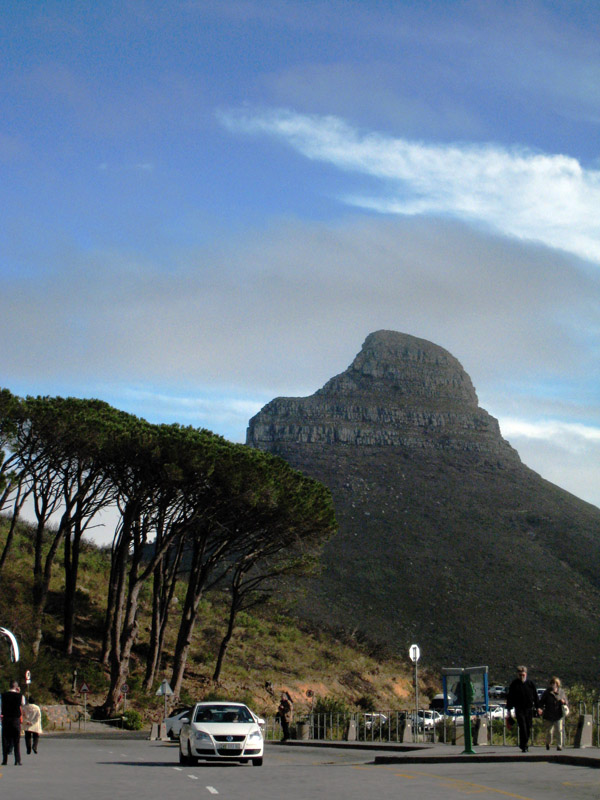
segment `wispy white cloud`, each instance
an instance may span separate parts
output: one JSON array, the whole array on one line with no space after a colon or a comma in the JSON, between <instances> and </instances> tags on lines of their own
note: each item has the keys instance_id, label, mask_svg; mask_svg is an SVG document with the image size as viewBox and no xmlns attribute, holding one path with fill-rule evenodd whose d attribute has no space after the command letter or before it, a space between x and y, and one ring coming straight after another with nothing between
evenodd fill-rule
<instances>
[{"instance_id":1,"label":"wispy white cloud","mask_svg":"<svg viewBox=\"0 0 600 800\"><path fill-rule=\"evenodd\" d=\"M513 418L503 418L500 423L503 434L507 437L545 440L575 453L590 444L600 444L600 428L576 423L570 423L559 420L530 421Z\"/></svg>"},{"instance_id":2,"label":"wispy white cloud","mask_svg":"<svg viewBox=\"0 0 600 800\"><path fill-rule=\"evenodd\" d=\"M502 433L518 451L523 462L540 473L545 478L590 503L600 506L600 496L598 492L598 465L600 461L600 428L596 426L565 422L558 419L530 420L507 417L501 417L499 421Z\"/></svg>"},{"instance_id":3,"label":"wispy white cloud","mask_svg":"<svg viewBox=\"0 0 600 800\"><path fill-rule=\"evenodd\" d=\"M379 194L350 193L340 199L349 204L387 214L444 214L486 225L503 234L564 250L600 264L600 231L596 214L600 204L600 171L587 169L571 156L539 153L523 148L460 143L434 145L371 133L362 133L336 117L303 115L283 109L258 113L232 112L220 114L221 121L230 130L242 133L276 136L310 159L325 162L343 170L382 180L383 188Z\"/></svg>"},{"instance_id":4,"label":"wispy white cloud","mask_svg":"<svg viewBox=\"0 0 600 800\"><path fill-rule=\"evenodd\" d=\"M248 420L259 411L266 400L254 400L233 396L224 391L219 393L213 389L211 393L195 391L187 395L166 392L151 388L139 388L133 387L120 392L119 407L146 408L145 414L154 422L171 422L175 420L181 423L198 427L210 427L229 432L235 430L237 434L234 438L241 439Z\"/></svg>"}]
</instances>

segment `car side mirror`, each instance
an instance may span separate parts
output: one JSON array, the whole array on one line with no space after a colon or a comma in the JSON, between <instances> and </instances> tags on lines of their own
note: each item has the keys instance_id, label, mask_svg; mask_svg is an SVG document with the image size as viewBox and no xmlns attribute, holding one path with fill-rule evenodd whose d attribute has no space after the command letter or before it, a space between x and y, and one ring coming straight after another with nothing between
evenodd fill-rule
<instances>
[{"instance_id":1,"label":"car side mirror","mask_svg":"<svg viewBox=\"0 0 600 800\"><path fill-rule=\"evenodd\" d=\"M257 719L257 723L260 727L260 725L265 725L265 720L262 718L258 717Z\"/></svg>"},{"instance_id":2,"label":"car side mirror","mask_svg":"<svg viewBox=\"0 0 600 800\"><path fill-rule=\"evenodd\" d=\"M188 717L185 717L181 719L181 723L184 724L189 724L190 720Z\"/></svg>"}]
</instances>

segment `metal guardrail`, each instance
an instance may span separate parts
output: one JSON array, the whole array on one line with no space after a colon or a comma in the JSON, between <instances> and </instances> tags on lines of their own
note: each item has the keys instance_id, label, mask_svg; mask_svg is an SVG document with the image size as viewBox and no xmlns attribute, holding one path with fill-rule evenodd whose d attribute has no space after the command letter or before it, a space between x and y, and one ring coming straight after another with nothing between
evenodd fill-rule
<instances>
[{"instance_id":1,"label":"metal guardrail","mask_svg":"<svg viewBox=\"0 0 600 800\"><path fill-rule=\"evenodd\" d=\"M350 739L357 741L379 743L408 743L429 742L452 743L461 738L463 725L453 717L445 716L434 726L415 724L416 715L414 710L343 713L339 712L317 713L298 716L291 726L292 738L327 741L344 741ZM517 734L516 724L508 729L505 718L495 720L488 711L487 718L487 744L515 747ZM587 712L586 705L581 703L577 713L572 712L565 720L565 746L573 746L579 717ZM263 730L267 742L282 739L282 728L276 717L266 717ZM600 748L600 701L591 707L592 725L592 745ZM545 733L541 717L533 720L532 743L540 746L544 744ZM421 713L430 709L419 709Z\"/></svg>"}]
</instances>

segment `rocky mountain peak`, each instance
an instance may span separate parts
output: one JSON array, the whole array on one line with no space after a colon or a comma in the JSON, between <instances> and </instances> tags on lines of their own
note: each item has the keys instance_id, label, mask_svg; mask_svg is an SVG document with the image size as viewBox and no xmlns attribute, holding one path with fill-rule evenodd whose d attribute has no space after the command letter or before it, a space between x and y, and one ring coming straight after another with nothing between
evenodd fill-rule
<instances>
[{"instance_id":1,"label":"rocky mountain peak","mask_svg":"<svg viewBox=\"0 0 600 800\"><path fill-rule=\"evenodd\" d=\"M272 450L284 454L285 444L364 446L386 447L399 446L409 449L443 449L486 452L494 459L518 461L518 455L501 436L497 421L478 406L477 396L471 380L456 358L442 348L428 341L403 333L381 330L369 335L351 365L341 374L331 379L312 396L304 398L277 398L265 406L248 424L247 443L260 449Z\"/></svg>"},{"instance_id":2,"label":"rocky mountain peak","mask_svg":"<svg viewBox=\"0 0 600 800\"><path fill-rule=\"evenodd\" d=\"M346 371L327 382L317 395L350 395L357 394L380 395L395 395L421 403L427 398L438 401L464 403L477 407L477 397L470 379L456 358L439 346L428 341L408 334L385 330L381 330L368 335L360 352Z\"/></svg>"}]
</instances>

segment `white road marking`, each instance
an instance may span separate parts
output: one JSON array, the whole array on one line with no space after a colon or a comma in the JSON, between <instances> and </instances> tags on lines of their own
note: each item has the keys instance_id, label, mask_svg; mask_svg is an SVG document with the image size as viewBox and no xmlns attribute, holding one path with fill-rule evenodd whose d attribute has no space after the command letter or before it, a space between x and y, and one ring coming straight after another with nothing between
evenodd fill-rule
<instances>
[{"instance_id":1,"label":"white road marking","mask_svg":"<svg viewBox=\"0 0 600 800\"><path fill-rule=\"evenodd\" d=\"M218 790L211 786L208 786L206 787L209 792L213 794L217 794L219 793Z\"/></svg>"},{"instance_id":2,"label":"white road marking","mask_svg":"<svg viewBox=\"0 0 600 800\"><path fill-rule=\"evenodd\" d=\"M180 767L174 766L176 767L173 767L174 770L178 771L182 771L184 770Z\"/></svg>"},{"instance_id":3,"label":"white road marking","mask_svg":"<svg viewBox=\"0 0 600 800\"><path fill-rule=\"evenodd\" d=\"M188 774L187 777L193 780L197 780L199 779L198 776Z\"/></svg>"}]
</instances>

